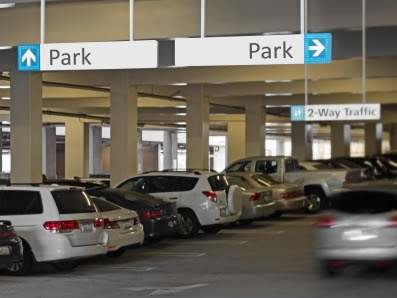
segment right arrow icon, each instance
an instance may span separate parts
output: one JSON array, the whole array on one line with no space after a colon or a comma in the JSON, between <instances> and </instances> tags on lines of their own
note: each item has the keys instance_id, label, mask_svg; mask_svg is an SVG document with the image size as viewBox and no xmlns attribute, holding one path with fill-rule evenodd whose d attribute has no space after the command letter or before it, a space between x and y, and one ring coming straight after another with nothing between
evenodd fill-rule
<instances>
[{"instance_id":1,"label":"right arrow icon","mask_svg":"<svg viewBox=\"0 0 397 298\"><path fill-rule=\"evenodd\" d=\"M309 46L309 50L311 51L315 51L315 53L311 56L316 57L318 57L323 51L325 48L325 46L317 39L312 39L312 41L316 44L314 45Z\"/></svg>"},{"instance_id":2,"label":"right arrow icon","mask_svg":"<svg viewBox=\"0 0 397 298\"><path fill-rule=\"evenodd\" d=\"M26 61L28 67L32 66L31 65L31 61L36 62L36 57L29 48L22 57L22 63Z\"/></svg>"}]
</instances>

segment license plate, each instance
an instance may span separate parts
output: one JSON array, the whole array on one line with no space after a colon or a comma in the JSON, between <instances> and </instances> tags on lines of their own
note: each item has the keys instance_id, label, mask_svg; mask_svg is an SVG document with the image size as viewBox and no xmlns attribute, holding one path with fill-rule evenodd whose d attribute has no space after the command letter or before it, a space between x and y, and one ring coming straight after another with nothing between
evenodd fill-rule
<instances>
[{"instance_id":1,"label":"license plate","mask_svg":"<svg viewBox=\"0 0 397 298\"><path fill-rule=\"evenodd\" d=\"M81 231L84 232L92 232L93 230L93 228L91 224L82 224L81 227Z\"/></svg>"},{"instance_id":2,"label":"license plate","mask_svg":"<svg viewBox=\"0 0 397 298\"><path fill-rule=\"evenodd\" d=\"M0 246L0 255L9 255L10 253L9 247L7 246Z\"/></svg>"},{"instance_id":3,"label":"license plate","mask_svg":"<svg viewBox=\"0 0 397 298\"><path fill-rule=\"evenodd\" d=\"M358 229L353 229L355 230L350 230L343 232L342 237L343 240L354 241L363 241L372 239L377 238L377 235L369 234L363 232L362 230Z\"/></svg>"},{"instance_id":4,"label":"license plate","mask_svg":"<svg viewBox=\"0 0 397 298\"><path fill-rule=\"evenodd\" d=\"M123 223L123 227L124 229L128 229L132 227L132 225L130 221L127 221Z\"/></svg>"}]
</instances>

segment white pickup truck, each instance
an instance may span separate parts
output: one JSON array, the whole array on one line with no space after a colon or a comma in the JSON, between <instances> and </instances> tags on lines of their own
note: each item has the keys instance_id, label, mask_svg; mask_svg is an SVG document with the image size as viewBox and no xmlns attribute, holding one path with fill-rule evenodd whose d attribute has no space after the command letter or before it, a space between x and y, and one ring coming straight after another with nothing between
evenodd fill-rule
<instances>
[{"instance_id":1,"label":"white pickup truck","mask_svg":"<svg viewBox=\"0 0 397 298\"><path fill-rule=\"evenodd\" d=\"M336 169L314 170L301 170L299 166L299 162L294 158L286 156L256 156L254 157L249 157L235 161L225 168L224 172L261 172L270 175L276 180L286 183L291 183L300 184L304 186L308 201L306 207L307 211L313 213L329 206L328 198L332 191L342 187L348 176L350 181L356 179L358 183L361 178L361 169Z\"/></svg>"}]
</instances>

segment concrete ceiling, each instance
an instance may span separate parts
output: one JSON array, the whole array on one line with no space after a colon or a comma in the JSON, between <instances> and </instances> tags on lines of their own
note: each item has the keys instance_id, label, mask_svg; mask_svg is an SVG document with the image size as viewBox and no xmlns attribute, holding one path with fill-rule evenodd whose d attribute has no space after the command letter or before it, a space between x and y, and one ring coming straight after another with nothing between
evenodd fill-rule
<instances>
[{"instance_id":1,"label":"concrete ceiling","mask_svg":"<svg viewBox=\"0 0 397 298\"><path fill-rule=\"evenodd\" d=\"M394 121L397 104L397 22L396 16L397 0L366 0L366 13L363 19L361 0L334 1L308 0L308 32L331 32L333 37L332 63L324 65L308 65L308 104L347 103L362 103L364 86L366 103L382 103L382 122L389 123ZM184 97L189 84L202 84L205 96L211 98L211 129L226 130L226 121L239 121L243 119L245 105L252 99L260 97L267 108L267 123L289 123L289 105L305 103L304 85L305 73L303 65L267 65L258 66L190 67L183 68L167 67L152 69L129 70L130 84L138 86L139 98L138 122L143 126L182 126L185 121ZM45 43L129 40L129 1L53 1L46 3L45 34ZM282 0L206 0L206 36L225 36L300 33L300 1ZM43 72L43 108L47 111L89 115L105 118L109 116L109 99L110 71ZM200 37L200 0L134 0L134 40L155 39L167 44L177 37ZM14 8L0 9L0 46L15 46L28 43L40 43L40 0L5 0L16 3ZM3 73L0 85L7 85L13 54L14 49L0 51L0 69ZM362 55L362 24L365 20L366 54L364 74ZM9 96L10 89L0 89L0 98ZM7 108L10 101L0 100L0 107ZM288 126L280 125L279 132L283 131Z\"/></svg>"}]
</instances>

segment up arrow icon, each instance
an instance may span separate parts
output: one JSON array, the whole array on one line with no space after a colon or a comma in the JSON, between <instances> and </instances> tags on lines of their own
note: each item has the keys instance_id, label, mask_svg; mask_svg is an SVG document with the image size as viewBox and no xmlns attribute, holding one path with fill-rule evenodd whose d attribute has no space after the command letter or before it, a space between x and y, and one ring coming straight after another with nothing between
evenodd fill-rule
<instances>
[{"instance_id":1,"label":"up arrow icon","mask_svg":"<svg viewBox=\"0 0 397 298\"><path fill-rule=\"evenodd\" d=\"M22 63L24 63L26 59L26 65L29 67L31 67L31 61L36 62L36 57L29 48L22 57Z\"/></svg>"},{"instance_id":2,"label":"up arrow icon","mask_svg":"<svg viewBox=\"0 0 397 298\"><path fill-rule=\"evenodd\" d=\"M18 70L21 71L40 71L40 48L41 50L40 44L27 44L23 45L18 45Z\"/></svg>"},{"instance_id":3,"label":"up arrow icon","mask_svg":"<svg viewBox=\"0 0 397 298\"><path fill-rule=\"evenodd\" d=\"M308 47L310 51L315 51L315 53L311 56L315 57L318 57L323 51L325 48L323 44L317 39L313 39L312 41L316 44Z\"/></svg>"}]
</instances>

